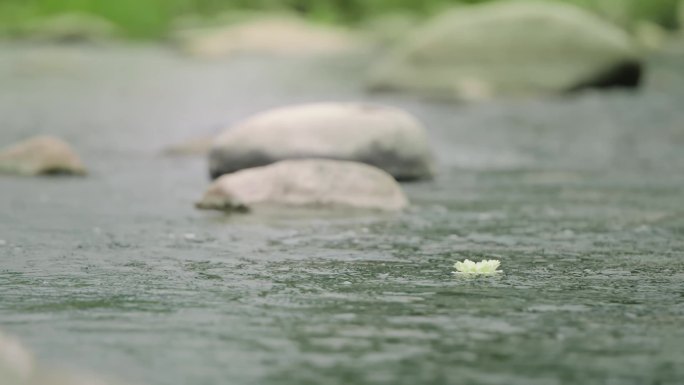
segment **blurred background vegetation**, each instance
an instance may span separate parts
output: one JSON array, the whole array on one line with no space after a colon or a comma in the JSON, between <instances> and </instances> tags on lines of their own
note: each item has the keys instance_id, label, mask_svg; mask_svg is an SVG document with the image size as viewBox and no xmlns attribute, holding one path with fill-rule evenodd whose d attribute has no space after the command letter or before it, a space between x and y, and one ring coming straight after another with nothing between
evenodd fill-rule
<instances>
[{"instance_id":1,"label":"blurred background vegetation","mask_svg":"<svg viewBox=\"0 0 684 385\"><path fill-rule=\"evenodd\" d=\"M207 17L232 10L281 11L297 12L314 21L350 25L356 25L380 16L397 13L409 14L418 17L426 17L444 8L458 4L481 3L491 0L0 0L0 34L10 35L21 30L23 26L51 16L72 12L83 12L101 17L115 24L126 37L138 39L157 39L166 37L177 19L188 16ZM589 9L628 28L632 28L640 22L647 21L672 29L677 27L677 0L546 0L571 2Z\"/></svg>"}]
</instances>

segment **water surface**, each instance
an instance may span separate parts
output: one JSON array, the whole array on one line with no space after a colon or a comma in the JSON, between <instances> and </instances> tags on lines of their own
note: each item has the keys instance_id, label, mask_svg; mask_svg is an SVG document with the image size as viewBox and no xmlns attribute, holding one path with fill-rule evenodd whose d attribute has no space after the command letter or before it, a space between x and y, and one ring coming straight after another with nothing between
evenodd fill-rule
<instances>
[{"instance_id":1,"label":"water surface","mask_svg":"<svg viewBox=\"0 0 684 385\"><path fill-rule=\"evenodd\" d=\"M149 385L286 384L447 384L684 384L684 108L684 62L665 57L653 61L648 86L641 92L586 93L568 98L466 105L431 102L407 96L363 94L360 78L364 60L247 58L208 62L189 59L159 47L0 47L0 143L7 144L37 133L57 133L78 148L92 174L82 179L2 177L0 184L0 327L20 337L44 361ZM403 214L347 216L336 213L288 212L235 216L195 211L192 205L209 183L204 159L162 157L159 150L182 139L209 134L264 108L317 100L364 100L395 105L415 113L428 127L439 162L439 176L435 181L404 185L413 207ZM462 259L500 258L504 274L497 278L465 280L451 276L453 262Z\"/></svg>"}]
</instances>

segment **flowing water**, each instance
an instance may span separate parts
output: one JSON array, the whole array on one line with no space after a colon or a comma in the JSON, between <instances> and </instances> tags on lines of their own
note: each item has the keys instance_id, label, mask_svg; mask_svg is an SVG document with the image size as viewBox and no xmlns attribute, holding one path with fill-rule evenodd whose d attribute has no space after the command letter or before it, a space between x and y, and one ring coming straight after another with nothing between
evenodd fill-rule
<instances>
[{"instance_id":1,"label":"flowing water","mask_svg":"<svg viewBox=\"0 0 684 385\"><path fill-rule=\"evenodd\" d=\"M55 133L74 145L91 171L87 178L1 178L0 190L0 328L21 338L42 361L145 385L304 384L642 384L677 385L684 381L684 61L664 57L653 61L647 87L640 92L586 93L565 98L466 105L432 102L407 96L364 94L361 85L363 60L246 58L205 62L186 58L160 47L33 47L6 45L0 47L0 144L8 144L38 133ZM164 158L160 149L183 139L210 134L267 107L317 100L361 100L391 104L410 110L427 125L440 166L435 181L403 185L413 205L406 213L392 215L301 212L272 212L230 216L194 210L193 205L209 183L204 158ZM496 278L460 279L451 275L454 261L464 259L500 258L504 273Z\"/></svg>"}]
</instances>

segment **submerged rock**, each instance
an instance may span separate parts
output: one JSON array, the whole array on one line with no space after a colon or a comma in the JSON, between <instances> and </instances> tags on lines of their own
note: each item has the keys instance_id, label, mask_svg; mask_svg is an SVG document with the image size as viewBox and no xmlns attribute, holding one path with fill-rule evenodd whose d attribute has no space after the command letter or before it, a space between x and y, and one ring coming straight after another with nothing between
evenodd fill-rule
<instances>
[{"instance_id":1,"label":"submerged rock","mask_svg":"<svg viewBox=\"0 0 684 385\"><path fill-rule=\"evenodd\" d=\"M60 371L51 370L47 371L43 371L35 375L26 385L122 385L121 383L116 381L99 377L94 375L77 373L70 371Z\"/></svg>"},{"instance_id":2,"label":"submerged rock","mask_svg":"<svg viewBox=\"0 0 684 385\"><path fill-rule=\"evenodd\" d=\"M403 111L395 108L352 103L313 103L270 110L252 117L219 135L215 141L209 159L210 173L213 178L245 168L260 166L285 159L322 158L363 162L383 169L399 180L430 178L433 174L433 161L425 129L415 118Z\"/></svg>"},{"instance_id":3,"label":"submerged rock","mask_svg":"<svg viewBox=\"0 0 684 385\"><path fill-rule=\"evenodd\" d=\"M85 175L86 171L79 157L71 148L68 144L58 138L50 136L37 136L13 145L4 149L0 150L0 173L32 176L36 175L57 174Z\"/></svg>"},{"instance_id":4,"label":"submerged rock","mask_svg":"<svg viewBox=\"0 0 684 385\"><path fill-rule=\"evenodd\" d=\"M641 78L642 64L634 43L626 32L592 14L573 5L530 0L526 1L506 1L459 7L445 13L411 35L373 68L369 77L369 88L379 90L398 90L419 92L432 96L463 100L478 100L496 97L513 97L566 92L588 87L637 86Z\"/></svg>"},{"instance_id":5,"label":"submerged rock","mask_svg":"<svg viewBox=\"0 0 684 385\"><path fill-rule=\"evenodd\" d=\"M377 168L362 163L319 159L281 161L271 165L253 168L222 176L211 185L200 202L195 205L201 209L212 209L228 211L245 211L255 206L263 205L316 207L323 208L342 207L362 209L371 209L392 211L406 208L408 202L399 185L389 174Z\"/></svg>"},{"instance_id":6,"label":"submerged rock","mask_svg":"<svg viewBox=\"0 0 684 385\"><path fill-rule=\"evenodd\" d=\"M185 52L192 55L202 57L218 57L244 53L279 55L296 55L340 53L351 51L359 47L359 43L349 32L339 29L317 26L297 18L273 17L243 22L220 27L197 28L179 32L177 38L181 48Z\"/></svg>"},{"instance_id":7,"label":"submerged rock","mask_svg":"<svg viewBox=\"0 0 684 385\"><path fill-rule=\"evenodd\" d=\"M170 156L183 156L206 155L211 151L214 138L210 136L198 137L186 140L186 141L169 146L163 149L163 154Z\"/></svg>"}]
</instances>

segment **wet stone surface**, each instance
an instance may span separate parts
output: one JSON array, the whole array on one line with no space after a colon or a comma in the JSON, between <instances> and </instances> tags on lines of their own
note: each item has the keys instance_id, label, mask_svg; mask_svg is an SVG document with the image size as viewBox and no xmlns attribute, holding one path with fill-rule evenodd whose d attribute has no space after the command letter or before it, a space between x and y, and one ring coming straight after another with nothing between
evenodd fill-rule
<instances>
[{"instance_id":1,"label":"wet stone surface","mask_svg":"<svg viewBox=\"0 0 684 385\"><path fill-rule=\"evenodd\" d=\"M680 61L671 58L654 60L648 87L640 93L587 93L564 99L468 105L434 103L405 96L362 94L358 62L247 59L211 62L186 59L155 47L65 48L1 46L0 51L0 143L12 143L32 134L51 133L69 140L89 165L91 176L81 179L2 177L0 187L0 327L22 339L44 361L149 385L218 384L520 384L681 384L684 379L684 102ZM438 177L433 181L403 185L414 206L405 213L356 216L302 212L267 212L245 217L195 211L192 204L209 184L205 159L163 157L161 149L184 138L208 134L263 109L297 102L358 99L402 106L420 118L429 129L438 160ZM504 273L496 278L456 279L450 274L455 260L500 258Z\"/></svg>"}]
</instances>

